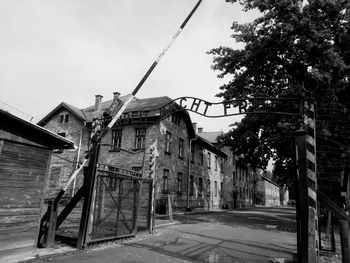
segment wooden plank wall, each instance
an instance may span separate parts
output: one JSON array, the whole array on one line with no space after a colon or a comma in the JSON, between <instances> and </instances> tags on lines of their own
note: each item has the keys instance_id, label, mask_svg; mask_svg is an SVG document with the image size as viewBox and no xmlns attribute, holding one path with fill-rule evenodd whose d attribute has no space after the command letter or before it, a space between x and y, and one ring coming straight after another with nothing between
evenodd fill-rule
<instances>
[{"instance_id":1,"label":"wooden plank wall","mask_svg":"<svg viewBox=\"0 0 350 263\"><path fill-rule=\"evenodd\" d=\"M43 192L50 153L48 149L39 148L13 142L0 140L0 234L0 255L2 251L27 246L34 246L37 235L38 225L43 197Z\"/></svg>"}]
</instances>

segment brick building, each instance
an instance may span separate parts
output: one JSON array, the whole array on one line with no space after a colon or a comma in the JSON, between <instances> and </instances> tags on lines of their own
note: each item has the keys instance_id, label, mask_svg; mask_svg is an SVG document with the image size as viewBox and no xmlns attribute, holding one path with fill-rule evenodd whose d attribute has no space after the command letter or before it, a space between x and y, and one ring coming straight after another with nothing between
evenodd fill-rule
<instances>
[{"instance_id":1,"label":"brick building","mask_svg":"<svg viewBox=\"0 0 350 263\"><path fill-rule=\"evenodd\" d=\"M192 123L189 114L185 111L179 111L164 119L161 119L160 109L170 103L171 99L167 97L156 97L158 98L135 99L130 103L118 121L102 140L99 158L100 163L140 172L146 177L150 176L149 164L151 147L154 147L158 155L155 162L155 173L151 175L156 178L156 208L158 212L164 212L164 201L170 194L174 210L195 209L212 209L226 205L231 206L233 193L227 183L231 184L233 175L232 156L225 151L217 148L214 144L203 136L197 136L196 129ZM73 172L83 160L88 149L93 118L100 118L103 112L110 106L114 99L126 100L128 96L121 96L116 92L113 100L103 102L101 95L96 95L94 105L84 109L79 109L64 102L60 104L42 119L38 124L52 131L73 141L78 145L78 149L57 151L53 156L50 171L50 190L47 197L54 197ZM82 176L80 175L68 194L73 194L82 183Z\"/></svg>"},{"instance_id":2,"label":"brick building","mask_svg":"<svg viewBox=\"0 0 350 263\"><path fill-rule=\"evenodd\" d=\"M251 168L244 165L239 162L239 159L231 149L227 146L220 146L218 142L218 137L224 133L220 131L212 132L204 132L202 128L199 128L197 136L204 139L214 146L219 149L226 154L224 173L225 175L222 180L223 186L221 189L224 194L222 196L223 198L222 203L230 208L237 208L253 206L254 202L253 203L255 192L255 175Z\"/></svg>"},{"instance_id":3,"label":"brick building","mask_svg":"<svg viewBox=\"0 0 350 263\"><path fill-rule=\"evenodd\" d=\"M263 176L259 176L257 183L256 189L257 193L257 204L267 206L277 206L281 204L280 193L281 189L280 189L279 185L278 185L269 179Z\"/></svg>"}]
</instances>

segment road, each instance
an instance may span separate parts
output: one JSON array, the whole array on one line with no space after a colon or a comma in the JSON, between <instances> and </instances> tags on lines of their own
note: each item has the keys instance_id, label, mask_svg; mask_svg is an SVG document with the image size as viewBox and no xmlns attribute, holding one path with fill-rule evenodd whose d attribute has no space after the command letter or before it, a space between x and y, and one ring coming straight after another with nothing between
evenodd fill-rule
<instances>
[{"instance_id":1,"label":"road","mask_svg":"<svg viewBox=\"0 0 350 263\"><path fill-rule=\"evenodd\" d=\"M239 262L292 262L296 255L295 210L291 208L274 207L276 208L257 208L241 210L199 213L175 216L175 220L180 223L163 228L157 229L154 234L140 233L137 237L125 241L93 246L80 253L35 261L36 262L44 262L48 260L54 263L89 262L108 263L114 262L127 263L135 262L140 263L150 262L154 263L173 262L206 262L210 263Z\"/></svg>"}]
</instances>

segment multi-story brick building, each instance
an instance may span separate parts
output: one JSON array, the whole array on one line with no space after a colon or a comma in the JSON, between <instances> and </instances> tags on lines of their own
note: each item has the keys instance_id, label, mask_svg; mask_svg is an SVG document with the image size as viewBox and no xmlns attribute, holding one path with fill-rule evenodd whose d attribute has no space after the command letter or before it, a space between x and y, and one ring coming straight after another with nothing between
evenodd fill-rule
<instances>
[{"instance_id":1,"label":"multi-story brick building","mask_svg":"<svg viewBox=\"0 0 350 263\"><path fill-rule=\"evenodd\" d=\"M226 205L232 198L232 192L229 188L225 190L225 180L233 180L227 178L229 172L232 178L232 168L228 168L233 161L229 161L229 155L201 136L197 136L189 115L186 111L179 111L164 119L161 119L160 109L172 101L167 97L157 97L159 98L134 99L128 106L123 114L111 130L102 140L98 163L100 163L141 172L145 178L150 175L149 165L150 155L150 149L154 148L158 154L152 175L155 179L156 205L158 212L164 212L164 200L170 195L174 209L212 209ZM101 117L103 112L110 106L113 100L102 102L102 96L96 95L94 106L83 109L79 109L66 103L61 103L40 121L40 125L73 141L78 145L78 149L72 150L59 151L53 155L50 173L50 186L49 197L55 196L60 188L82 161L88 149L93 118ZM77 187L81 185L82 177L71 187L71 192L75 192ZM116 91L114 99L126 100L126 96L121 98Z\"/></svg>"},{"instance_id":2,"label":"multi-story brick building","mask_svg":"<svg viewBox=\"0 0 350 263\"><path fill-rule=\"evenodd\" d=\"M248 207L253 205L254 196L255 192L255 176L251 168L244 165L239 162L239 159L231 149L227 146L223 146L219 145L218 141L218 137L224 133L222 132L203 132L203 128L198 128L198 136L206 140L217 148L226 153L225 166L224 176L222 182L223 184L222 191L224 194L222 196L222 203L232 208Z\"/></svg>"}]
</instances>

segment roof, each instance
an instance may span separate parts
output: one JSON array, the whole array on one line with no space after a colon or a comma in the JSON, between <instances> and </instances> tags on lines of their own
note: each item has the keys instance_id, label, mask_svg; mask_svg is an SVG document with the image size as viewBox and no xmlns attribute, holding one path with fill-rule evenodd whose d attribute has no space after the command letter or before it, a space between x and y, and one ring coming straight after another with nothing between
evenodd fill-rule
<instances>
[{"instance_id":1,"label":"roof","mask_svg":"<svg viewBox=\"0 0 350 263\"><path fill-rule=\"evenodd\" d=\"M0 109L1 128L0 129L5 131L18 137L24 138L31 141L38 143L52 149L70 149L74 148L74 142L73 142L50 131L38 125L29 122L9 113L5 111Z\"/></svg>"},{"instance_id":2,"label":"roof","mask_svg":"<svg viewBox=\"0 0 350 263\"><path fill-rule=\"evenodd\" d=\"M219 142L217 141L217 137L223 134L223 132L221 131L215 131L213 132L204 132L198 133L198 137L199 136L203 138L211 143L215 144L215 143Z\"/></svg>"},{"instance_id":3,"label":"roof","mask_svg":"<svg viewBox=\"0 0 350 263\"><path fill-rule=\"evenodd\" d=\"M84 115L83 111L67 103L63 102L62 102L51 111L43 118L38 122L38 125L42 126L55 114L56 114L58 110L64 109L70 112L81 121L85 121L86 119L85 115Z\"/></svg>"},{"instance_id":4,"label":"roof","mask_svg":"<svg viewBox=\"0 0 350 263\"><path fill-rule=\"evenodd\" d=\"M197 134L197 140L196 140L198 144L202 145L207 149L223 157L227 157L227 153L226 153L220 149L214 146L213 143L210 142L201 136L202 135Z\"/></svg>"},{"instance_id":5,"label":"roof","mask_svg":"<svg viewBox=\"0 0 350 263\"><path fill-rule=\"evenodd\" d=\"M280 187L278 184L269 179L262 175L261 176L262 180L264 180L278 187Z\"/></svg>"},{"instance_id":6,"label":"roof","mask_svg":"<svg viewBox=\"0 0 350 263\"><path fill-rule=\"evenodd\" d=\"M45 125L53 115L63 108L69 111L81 121L88 122L92 122L93 118L97 115L101 115L105 110L109 108L113 101L114 100L109 100L101 103L101 110L98 112L94 112L95 105L93 105L83 109L79 109L73 106L63 102L56 107L48 114L44 118L38 122L38 125ZM156 97L142 99L134 98L129 104L123 113L139 111L150 111L147 117L153 117L155 116L159 118L159 112L155 110L160 108L173 101L172 99L166 96ZM195 132L189 115L187 111L181 111L180 113L184 118L187 124L191 137L195 137ZM118 98L124 102L128 99L130 95L124 95L126 96L121 96Z\"/></svg>"},{"instance_id":7,"label":"roof","mask_svg":"<svg viewBox=\"0 0 350 263\"><path fill-rule=\"evenodd\" d=\"M141 111L151 111L160 108L173 100L166 96L162 96L164 97L157 97L141 99L134 98L130 103L125 110L125 114L126 112ZM93 105L81 110L84 114L87 122L91 122L93 118L94 112L94 105ZM114 100L110 100L101 103L101 109L98 113L102 114L105 110L109 108L113 101ZM124 102L128 99L128 95L120 97L120 99Z\"/></svg>"}]
</instances>

